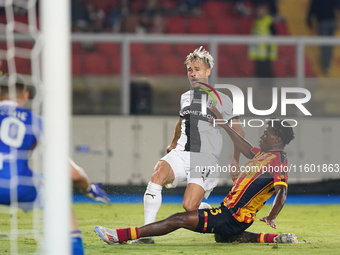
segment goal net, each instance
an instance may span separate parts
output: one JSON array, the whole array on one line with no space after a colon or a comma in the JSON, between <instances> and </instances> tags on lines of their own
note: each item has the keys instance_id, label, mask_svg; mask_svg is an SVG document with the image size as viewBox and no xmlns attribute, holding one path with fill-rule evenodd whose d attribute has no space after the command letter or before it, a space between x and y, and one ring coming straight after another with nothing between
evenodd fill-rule
<instances>
[{"instance_id":1,"label":"goal net","mask_svg":"<svg viewBox=\"0 0 340 255\"><path fill-rule=\"evenodd\" d=\"M0 154L0 171L6 169L2 166L9 166L8 176L3 178L0 173L0 197L9 193L9 207L3 201L0 207L0 220L3 226L0 231L0 249L11 254L70 254L70 238L69 234L70 220L70 186L68 162L69 148L70 81L69 66L69 19L68 14L70 2L65 0L56 1L46 0L39 3L41 16L39 20L37 0L0 0L0 79L7 77L6 83L8 90L8 102L17 101L18 95L17 84L19 80L24 81L27 86L24 90L29 92L29 98L24 106L38 116L42 116L44 120L32 117L30 123L18 121L18 114L11 102L8 110L10 114L1 119L0 128L0 148L3 147ZM27 143L26 134L39 138L38 145L30 156L29 165L38 178L22 176L22 166L18 161L28 159L27 153L32 150L23 150L23 144ZM34 186L40 198L33 201L22 201L20 195L22 191L19 187L28 187ZM61 16L65 17L65 21L58 21ZM4 100L1 106L8 104ZM38 209L43 204L44 210ZM44 179L39 177L44 173ZM2 153L7 149L9 153ZM64 103L59 103L62 98ZM27 209L26 214L22 209Z\"/></svg>"}]
</instances>

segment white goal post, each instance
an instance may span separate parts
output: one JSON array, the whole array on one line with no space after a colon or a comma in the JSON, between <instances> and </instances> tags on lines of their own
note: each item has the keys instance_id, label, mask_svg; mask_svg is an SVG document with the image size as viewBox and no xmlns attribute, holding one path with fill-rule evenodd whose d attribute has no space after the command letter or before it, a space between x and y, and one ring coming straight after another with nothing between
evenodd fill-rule
<instances>
[{"instance_id":1,"label":"white goal post","mask_svg":"<svg viewBox=\"0 0 340 255\"><path fill-rule=\"evenodd\" d=\"M71 111L70 102L71 87L70 48L70 32L71 28L70 17L71 13L70 8L70 1L66 0L44 0L40 2L41 4L41 25L43 37L42 67L42 79L44 86L44 98L43 111L45 142L45 148L43 158L43 164L46 194L44 212L44 222L45 250L44 254L51 255L66 255L70 254L71 248L70 234L71 218L71 190L70 169L68 161L69 156L70 118Z\"/></svg>"}]
</instances>

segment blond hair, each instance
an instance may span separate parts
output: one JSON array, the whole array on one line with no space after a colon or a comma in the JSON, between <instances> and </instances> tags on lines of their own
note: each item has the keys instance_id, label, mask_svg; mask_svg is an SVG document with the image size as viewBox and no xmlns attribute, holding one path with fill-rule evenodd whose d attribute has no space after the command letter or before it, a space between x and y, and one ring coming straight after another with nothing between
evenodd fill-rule
<instances>
[{"instance_id":1,"label":"blond hair","mask_svg":"<svg viewBox=\"0 0 340 255\"><path fill-rule=\"evenodd\" d=\"M189 54L186 58L184 64L187 66L191 64L191 63L195 61L199 63L204 63L209 67L207 68L212 69L214 65L214 60L210 53L203 48L203 46L201 46L194 51L194 52Z\"/></svg>"}]
</instances>

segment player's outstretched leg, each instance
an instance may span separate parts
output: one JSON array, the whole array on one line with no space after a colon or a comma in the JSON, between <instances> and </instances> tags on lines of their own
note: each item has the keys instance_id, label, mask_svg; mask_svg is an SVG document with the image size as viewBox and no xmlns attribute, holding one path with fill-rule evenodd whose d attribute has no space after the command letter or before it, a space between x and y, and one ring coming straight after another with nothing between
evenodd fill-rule
<instances>
[{"instance_id":1,"label":"player's outstretched leg","mask_svg":"<svg viewBox=\"0 0 340 255\"><path fill-rule=\"evenodd\" d=\"M298 240L294 233L283 233L281 234L280 234L274 238L274 243L298 243Z\"/></svg>"},{"instance_id":2,"label":"player's outstretched leg","mask_svg":"<svg viewBox=\"0 0 340 255\"><path fill-rule=\"evenodd\" d=\"M147 188L144 195L144 211L145 225L150 223L155 222L156 217L162 203L162 187L167 183L172 183L175 177L172 169L168 162L164 161L165 160L160 160L156 165L151 180L148 184ZM150 244L154 243L154 239L151 235L141 238L129 243L132 244L139 244L137 243L146 244Z\"/></svg>"},{"instance_id":3,"label":"player's outstretched leg","mask_svg":"<svg viewBox=\"0 0 340 255\"><path fill-rule=\"evenodd\" d=\"M177 213L172 215L164 220L145 225L141 227L126 228L114 229L110 229L103 227L99 226L95 226L94 230L101 240L109 244L123 243L127 241L137 239L141 237L158 236L164 235L174 231L180 228L185 228L194 231L198 225L199 219L197 211L189 211L191 212Z\"/></svg>"},{"instance_id":4,"label":"player's outstretched leg","mask_svg":"<svg viewBox=\"0 0 340 255\"><path fill-rule=\"evenodd\" d=\"M154 222L156 218L156 216L161 206L162 200L162 186L151 181L148 184L147 188L144 195L144 210L145 224L148 224ZM132 244L151 244L155 243L154 239L151 235L147 237L143 237L139 238L129 243Z\"/></svg>"},{"instance_id":5,"label":"player's outstretched leg","mask_svg":"<svg viewBox=\"0 0 340 255\"><path fill-rule=\"evenodd\" d=\"M80 230L76 230L71 232L72 244L72 255L84 255L84 249L83 242Z\"/></svg>"},{"instance_id":6,"label":"player's outstretched leg","mask_svg":"<svg viewBox=\"0 0 340 255\"><path fill-rule=\"evenodd\" d=\"M76 218L74 213L72 209L72 230L71 234L72 244L72 255L84 255L84 248L81 231L79 230Z\"/></svg>"},{"instance_id":7,"label":"player's outstretched leg","mask_svg":"<svg viewBox=\"0 0 340 255\"><path fill-rule=\"evenodd\" d=\"M245 231L240 234L229 238L224 238L217 234L215 234L215 241L219 243L230 243L234 242L245 243L297 243L298 241L296 236L292 233L275 234L263 233L257 233L246 231Z\"/></svg>"}]
</instances>

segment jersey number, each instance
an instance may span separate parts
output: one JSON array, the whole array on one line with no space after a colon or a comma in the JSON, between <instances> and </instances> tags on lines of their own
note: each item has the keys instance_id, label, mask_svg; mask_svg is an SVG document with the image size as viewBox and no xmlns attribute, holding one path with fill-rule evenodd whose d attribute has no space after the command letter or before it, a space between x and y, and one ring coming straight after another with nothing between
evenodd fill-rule
<instances>
[{"instance_id":1,"label":"jersey number","mask_svg":"<svg viewBox=\"0 0 340 255\"><path fill-rule=\"evenodd\" d=\"M0 138L3 143L11 147L17 148L21 147L25 136L26 131L26 127L24 123L14 117L7 117L1 122L0 131Z\"/></svg>"}]
</instances>

